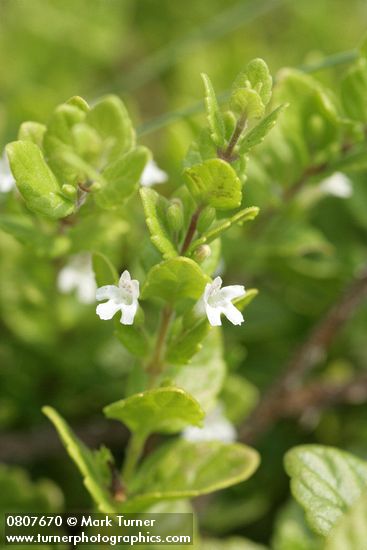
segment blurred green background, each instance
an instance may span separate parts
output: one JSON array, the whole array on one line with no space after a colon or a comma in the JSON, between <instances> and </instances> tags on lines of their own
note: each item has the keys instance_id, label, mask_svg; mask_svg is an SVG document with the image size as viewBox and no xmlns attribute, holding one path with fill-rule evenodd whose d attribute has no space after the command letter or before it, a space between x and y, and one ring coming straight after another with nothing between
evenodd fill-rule
<instances>
[{"instance_id":1,"label":"blurred green background","mask_svg":"<svg viewBox=\"0 0 367 550\"><path fill-rule=\"evenodd\" d=\"M0 0L0 147L15 138L22 120L46 121L55 106L76 93L91 102L103 93L116 93L124 99L138 128L162 114L197 103L203 94L200 72L208 72L217 89L223 91L252 57L264 57L274 75L281 67L314 63L328 55L355 49L364 36L367 7L365 0L259 0L255 1L215 0L159 0ZM0 231L0 366L0 460L26 468L32 479L49 478L62 488L68 511L89 506L89 500L77 474L39 410L45 403L53 405L83 434L100 440L108 426L101 419L101 406L124 396L126 375L133 365L121 345L113 339L109 325L98 322L93 305L80 305L73 296L60 295L55 284L60 264L38 256L5 233ZM235 229L224 241L226 279L257 287L262 292L247 311L245 328L241 332L225 326L226 357L229 368L262 390L268 386L283 366L293 349L333 301L366 256L367 213L358 190L364 181L363 174L355 179L355 194L348 200L327 196L306 212L297 214L299 237L290 239L294 214L286 212L276 228L279 239L274 241L274 227L256 240ZM261 542L269 541L289 496L288 482L282 468L282 455L293 444L312 441L343 446L367 456L366 405L334 407L322 413L305 414L302 422L283 421L258 442L263 461L260 470L250 482L227 491L210 501L201 521L210 535L240 534ZM170 174L171 187L180 182L183 156L202 121L201 115L182 119L153 132L148 130L140 140L151 148L159 165ZM319 374L326 379L341 379L367 366L365 339L367 311L362 308L334 345ZM132 242L127 228L123 224L108 237L116 261L126 265L134 257L138 241ZM316 73L317 78L334 88L346 67L340 65ZM257 193L248 179L248 202L264 206L271 203L271 187ZM4 510L15 487L24 485L24 480L14 474L14 486L5 468L0 474L9 484L0 505ZM62 506L59 490L47 488L45 498L52 502L51 507ZM118 431L109 441L117 454L122 454ZM0 195L0 212L5 212L13 198ZM100 231L109 233L108 219Z\"/></svg>"}]
</instances>

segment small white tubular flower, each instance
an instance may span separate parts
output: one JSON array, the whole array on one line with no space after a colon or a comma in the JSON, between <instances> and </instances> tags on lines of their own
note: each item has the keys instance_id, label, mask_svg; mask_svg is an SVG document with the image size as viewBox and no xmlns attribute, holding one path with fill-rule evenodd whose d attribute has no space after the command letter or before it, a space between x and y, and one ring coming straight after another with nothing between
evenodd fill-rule
<instances>
[{"instance_id":1,"label":"small white tubular flower","mask_svg":"<svg viewBox=\"0 0 367 550\"><path fill-rule=\"evenodd\" d=\"M323 180L320 185L320 189L323 193L335 196L341 198L348 198L352 195L353 191L352 184L351 180L344 174L340 172L336 172L329 177Z\"/></svg>"},{"instance_id":2,"label":"small white tubular flower","mask_svg":"<svg viewBox=\"0 0 367 550\"><path fill-rule=\"evenodd\" d=\"M97 315L103 320L110 320L114 316L116 312L121 311L122 315L120 321L123 325L132 325L138 308L139 286L139 282L136 280L132 280L129 272L126 269L121 275L118 286L112 285L108 285L98 288L96 292L96 299L99 301L108 299L108 301L97 306L96 311Z\"/></svg>"},{"instance_id":3,"label":"small white tubular flower","mask_svg":"<svg viewBox=\"0 0 367 550\"><path fill-rule=\"evenodd\" d=\"M204 305L209 322L213 326L221 326L221 314L223 313L232 324L236 325L241 325L244 321L242 314L232 303L231 300L244 296L246 292L244 286L240 285L233 285L221 288L222 280L218 275L212 283L206 285L203 297Z\"/></svg>"},{"instance_id":4,"label":"small white tubular flower","mask_svg":"<svg viewBox=\"0 0 367 550\"><path fill-rule=\"evenodd\" d=\"M5 150L0 159L0 193L6 193L11 191L15 186L15 181L11 172L10 167L7 156Z\"/></svg>"},{"instance_id":5,"label":"small white tubular flower","mask_svg":"<svg viewBox=\"0 0 367 550\"><path fill-rule=\"evenodd\" d=\"M70 261L59 272L57 280L57 286L60 292L66 294L75 290L79 301L85 304L89 304L95 302L96 285L94 273L92 267L91 255L87 253L81 253L71 257Z\"/></svg>"},{"instance_id":6,"label":"small white tubular flower","mask_svg":"<svg viewBox=\"0 0 367 550\"><path fill-rule=\"evenodd\" d=\"M155 184L163 183L167 181L168 177L167 173L160 169L154 160L149 160L145 167L141 177L141 185L149 187Z\"/></svg>"},{"instance_id":7,"label":"small white tubular flower","mask_svg":"<svg viewBox=\"0 0 367 550\"><path fill-rule=\"evenodd\" d=\"M209 412L204 421L204 424L202 428L192 426L186 427L182 434L182 437L187 440L192 442L209 441L220 441L224 443L233 443L236 439L236 431L234 427L228 419L224 415L222 406L219 403L213 410Z\"/></svg>"}]
</instances>

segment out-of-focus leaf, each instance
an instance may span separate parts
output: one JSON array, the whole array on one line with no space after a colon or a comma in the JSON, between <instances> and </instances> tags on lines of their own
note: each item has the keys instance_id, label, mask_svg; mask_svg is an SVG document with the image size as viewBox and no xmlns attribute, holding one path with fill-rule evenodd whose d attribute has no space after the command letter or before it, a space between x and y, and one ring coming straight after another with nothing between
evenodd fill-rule
<instances>
[{"instance_id":1,"label":"out-of-focus leaf","mask_svg":"<svg viewBox=\"0 0 367 550\"><path fill-rule=\"evenodd\" d=\"M367 488L367 463L346 452L335 448L318 445L303 445L292 449L285 455L285 468L291 479L291 488L293 496L305 510L307 519L311 527L316 533L326 536L345 513Z\"/></svg>"},{"instance_id":2,"label":"out-of-focus leaf","mask_svg":"<svg viewBox=\"0 0 367 550\"><path fill-rule=\"evenodd\" d=\"M108 449L102 447L99 451L92 451L85 446L75 435L62 417L51 407L43 407L42 411L54 425L70 457L75 463L83 477L85 486L97 505L99 510L104 513L115 513L116 509L108 489L111 482L111 474L109 464L114 462Z\"/></svg>"},{"instance_id":3,"label":"out-of-focus leaf","mask_svg":"<svg viewBox=\"0 0 367 550\"><path fill-rule=\"evenodd\" d=\"M325 545L325 550L362 550L366 547L367 535L367 492L364 491L363 495L358 499L337 523L328 535Z\"/></svg>"},{"instance_id":4,"label":"out-of-focus leaf","mask_svg":"<svg viewBox=\"0 0 367 550\"><path fill-rule=\"evenodd\" d=\"M273 550L323 550L324 546L323 538L313 533L308 527L305 521L303 509L295 502L290 500L281 510L276 519L275 529L272 546Z\"/></svg>"},{"instance_id":5,"label":"out-of-focus leaf","mask_svg":"<svg viewBox=\"0 0 367 550\"><path fill-rule=\"evenodd\" d=\"M131 499L122 506L122 511L131 512L143 509L158 501L182 498L190 498L225 488L249 478L259 465L259 456L255 450L240 444L225 444L218 442L212 442L192 443L181 439L162 446L145 460L133 478L129 487L131 494Z\"/></svg>"},{"instance_id":6,"label":"out-of-focus leaf","mask_svg":"<svg viewBox=\"0 0 367 550\"><path fill-rule=\"evenodd\" d=\"M267 550L267 547L256 543L244 538L238 537L231 537L227 539L203 539L203 540L200 546L201 550Z\"/></svg>"},{"instance_id":7,"label":"out-of-focus leaf","mask_svg":"<svg viewBox=\"0 0 367 550\"><path fill-rule=\"evenodd\" d=\"M21 124L18 134L18 140L25 141L29 141L33 143L42 149L43 139L44 135L46 131L46 126L37 122L29 121Z\"/></svg>"},{"instance_id":8,"label":"out-of-focus leaf","mask_svg":"<svg viewBox=\"0 0 367 550\"><path fill-rule=\"evenodd\" d=\"M367 88L367 59L360 59L347 73L341 82L340 89L341 96L343 107L348 117L360 123L367 123L367 104L366 100Z\"/></svg>"},{"instance_id":9,"label":"out-of-focus leaf","mask_svg":"<svg viewBox=\"0 0 367 550\"><path fill-rule=\"evenodd\" d=\"M226 371L226 365L223 358L223 352L220 332L215 329L211 329L203 343L203 347L192 359L190 363L183 366L175 366L167 371L167 375L173 379L175 384L194 396L206 412L212 408L222 387Z\"/></svg>"}]
</instances>

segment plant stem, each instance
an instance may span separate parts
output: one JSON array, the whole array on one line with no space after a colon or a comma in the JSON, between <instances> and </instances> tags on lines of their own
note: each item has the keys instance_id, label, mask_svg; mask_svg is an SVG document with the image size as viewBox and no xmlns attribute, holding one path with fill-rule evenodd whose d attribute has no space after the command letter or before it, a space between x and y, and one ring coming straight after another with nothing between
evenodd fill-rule
<instances>
[{"instance_id":1,"label":"plant stem","mask_svg":"<svg viewBox=\"0 0 367 550\"><path fill-rule=\"evenodd\" d=\"M194 213L192 217L185 237L184 242L180 251L180 255L185 255L193 239L196 230L199 217L203 209L203 205L199 205Z\"/></svg>"},{"instance_id":2,"label":"plant stem","mask_svg":"<svg viewBox=\"0 0 367 550\"><path fill-rule=\"evenodd\" d=\"M151 378L149 386L152 387L157 377L161 373L163 366L162 361L164 348L173 312L172 308L167 305L162 311L161 316L161 320L159 328L157 335L156 344L151 358L146 368L147 372L150 374Z\"/></svg>"},{"instance_id":3,"label":"plant stem","mask_svg":"<svg viewBox=\"0 0 367 550\"><path fill-rule=\"evenodd\" d=\"M228 162L231 162L236 159L233 155L234 150L242 133L246 127L247 120L244 114L238 120L229 143L227 147L224 151L218 151L218 157Z\"/></svg>"},{"instance_id":4,"label":"plant stem","mask_svg":"<svg viewBox=\"0 0 367 550\"><path fill-rule=\"evenodd\" d=\"M154 386L157 377L162 371L164 366L163 362L164 356L164 349L168 332L173 314L173 308L167 304L162 311L160 324L157 335L156 344L152 356L147 365L146 369L150 376L150 387ZM195 234L199 216L204 206L199 205L192 216L182 247L180 251L180 255L184 255L187 251L192 241Z\"/></svg>"},{"instance_id":5,"label":"plant stem","mask_svg":"<svg viewBox=\"0 0 367 550\"><path fill-rule=\"evenodd\" d=\"M131 479L134 472L137 464L142 454L146 438L145 434L137 434L135 433L131 435L129 442L127 446L126 455L123 468L122 474L123 482L127 485Z\"/></svg>"}]
</instances>

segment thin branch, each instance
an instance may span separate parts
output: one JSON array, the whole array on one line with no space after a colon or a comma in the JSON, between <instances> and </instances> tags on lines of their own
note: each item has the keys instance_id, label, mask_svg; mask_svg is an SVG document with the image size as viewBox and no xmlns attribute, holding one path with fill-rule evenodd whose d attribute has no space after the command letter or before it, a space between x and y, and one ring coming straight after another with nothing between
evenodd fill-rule
<instances>
[{"instance_id":1,"label":"thin branch","mask_svg":"<svg viewBox=\"0 0 367 550\"><path fill-rule=\"evenodd\" d=\"M355 313L360 305L367 296L367 266L361 273L346 289L336 304L332 306L326 314L316 326L305 341L296 351L291 358L284 372L264 395L255 409L245 422L240 431L241 441L252 442L269 429L280 416L285 399L289 398L290 393L295 391L302 385L305 375L318 365L325 355L330 346L340 330Z\"/></svg>"},{"instance_id":2,"label":"thin branch","mask_svg":"<svg viewBox=\"0 0 367 550\"><path fill-rule=\"evenodd\" d=\"M333 405L341 403L350 404L361 404L367 402L367 372L363 373L342 384L330 383L320 383L320 382L309 384L294 391L289 391L279 405L278 411L278 418L285 417L298 417L304 414L305 411L312 410L321 410Z\"/></svg>"}]
</instances>

